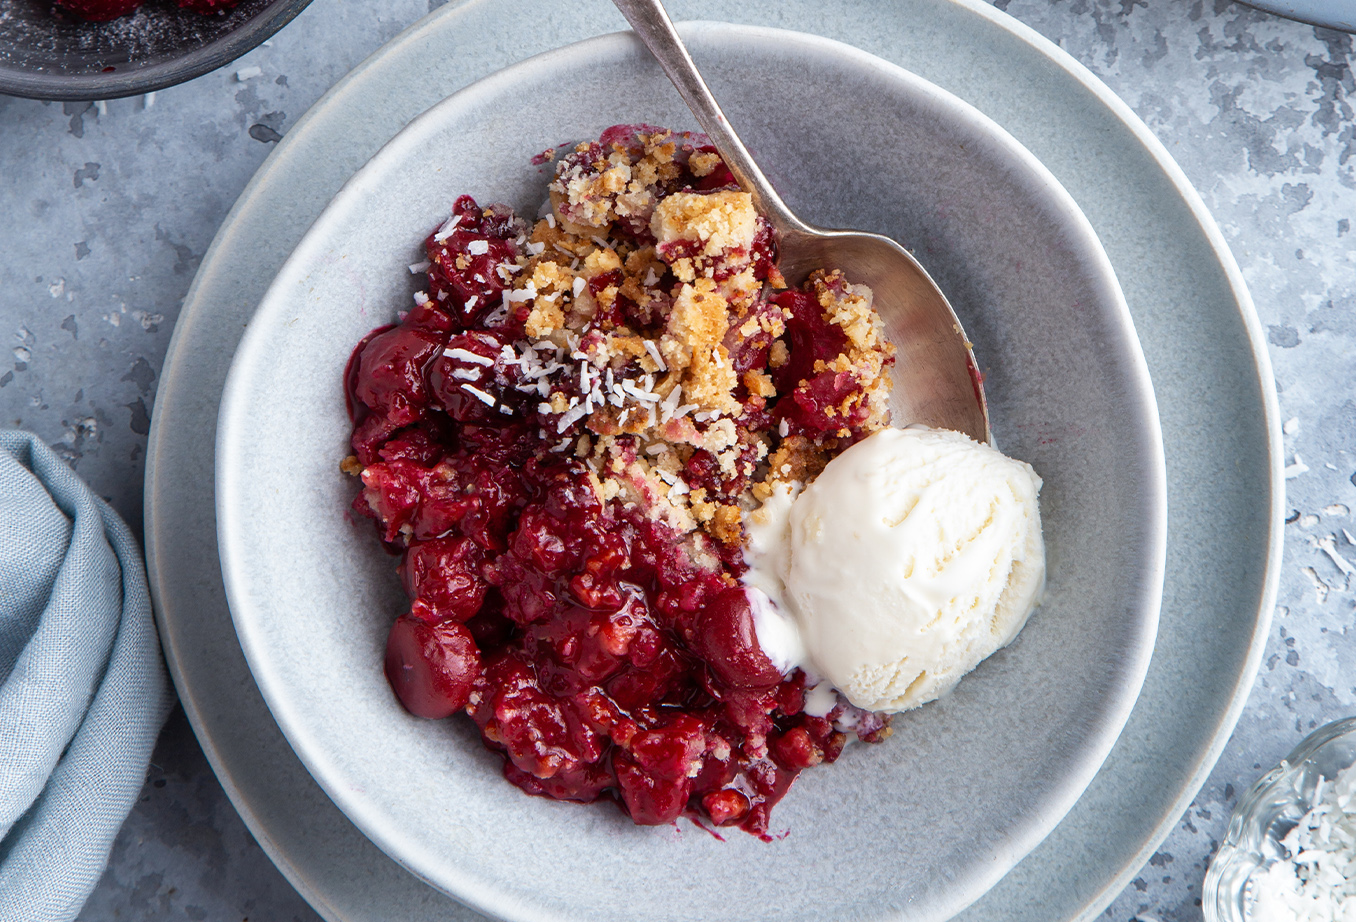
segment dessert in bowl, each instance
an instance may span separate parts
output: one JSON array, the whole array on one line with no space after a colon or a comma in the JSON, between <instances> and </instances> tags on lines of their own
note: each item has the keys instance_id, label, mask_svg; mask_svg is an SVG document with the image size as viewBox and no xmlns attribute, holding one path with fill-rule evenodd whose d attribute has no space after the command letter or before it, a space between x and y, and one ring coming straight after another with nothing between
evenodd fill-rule
<instances>
[{"instance_id":1,"label":"dessert in bowl","mask_svg":"<svg viewBox=\"0 0 1356 922\"><path fill-rule=\"evenodd\" d=\"M778 237L705 136L642 125L618 125L557 153L548 214L531 226L504 204L482 207L465 195L424 243L426 284L396 324L375 329L355 347L344 382L355 432L343 468L363 481L353 511L375 520L381 541L395 554L411 605L391 626L384 671L409 713L437 720L465 709L491 750L504 754L506 778L527 792L572 802L614 798L638 825L669 824L682 815L767 836L771 809L803 769L836 760L850 737L876 743L889 735L889 715L934 700L1019 631L1039 597L1045 565L1033 470L958 432L888 428L895 358L871 289L826 266L794 286L781 275Z\"/></svg>"},{"instance_id":2,"label":"dessert in bowl","mask_svg":"<svg viewBox=\"0 0 1356 922\"><path fill-rule=\"evenodd\" d=\"M1108 752L1134 701L1152 645L1163 566L1163 465L1151 389L1119 290L1094 235L1072 201L1025 151L971 109L897 68L836 43L766 29L692 27L687 32L731 111L805 110L793 128L752 133L748 140L798 211L820 224L878 229L914 246L950 296L978 347L999 446L1039 471L1051 576L1044 605L1017 642L984 663L949 696L894 719L894 736L879 747L848 747L831 770L805 773L772 817L770 842L739 835L719 840L692 825L639 829L617 810L527 798L502 781L502 760L483 749L469 721L420 721L403 710L380 671L392 619L408 606L391 558L343 514L355 486L335 465L348 451L350 426L338 387L352 347L375 327L392 322L424 284L406 268L422 261L421 243L462 193L535 215L552 167L531 168L532 156L619 123L691 124L683 106L631 36L608 36L525 62L451 98L412 124L347 185L283 269L247 333L228 384L219 437L218 508L227 586L242 645L278 723L321 785L372 840L418 874L475 907L509 918L836 916L943 918L972 901L1036 844L1067 811ZM807 104L807 94L840 99L846 89L861 103L845 112Z\"/></svg>"}]
</instances>

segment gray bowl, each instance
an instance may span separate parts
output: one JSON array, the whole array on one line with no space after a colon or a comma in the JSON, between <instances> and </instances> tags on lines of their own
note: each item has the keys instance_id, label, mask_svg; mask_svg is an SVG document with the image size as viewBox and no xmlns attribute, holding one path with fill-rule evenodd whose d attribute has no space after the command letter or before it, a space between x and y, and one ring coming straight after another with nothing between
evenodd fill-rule
<instances>
[{"instance_id":1,"label":"gray bowl","mask_svg":"<svg viewBox=\"0 0 1356 922\"><path fill-rule=\"evenodd\" d=\"M529 797L508 784L466 720L420 721L402 712L380 672L386 631L405 603L390 559L365 524L346 520L355 484L337 470L349 435L341 384L345 361L359 338L409 304L422 240L461 192L535 213L547 178L529 164L533 154L624 121L693 128L690 114L633 35L604 36L530 59L467 88L415 120L348 182L280 270L241 341L223 396L217 442L218 536L231 615L255 680L289 743L327 794L370 839L412 872L484 913L511 920L945 919L979 897L1050 832L1084 791L1123 728L1147 670L1157 626L1167 536L1164 462L1155 401L1138 340L1106 254L1076 204L1034 157L977 110L904 70L837 42L783 31L708 23L682 30L731 118L794 208L811 222L881 231L909 244L950 297L973 341L987 382L996 443L1039 471L1051 575L1046 600L1015 644L986 661L948 697L899 718L887 744L851 747L835 765L805 772L772 817L780 836L768 844L736 832L720 841L695 827L636 828L611 803L582 806Z\"/></svg>"},{"instance_id":2,"label":"gray bowl","mask_svg":"<svg viewBox=\"0 0 1356 922\"><path fill-rule=\"evenodd\" d=\"M85 22L78 17L55 9L52 0L0 0L0 94L52 100L97 100L137 95L181 83L231 62L269 38L303 10L311 0L244 0L231 10L206 16L177 6L173 0L151 0L131 14L109 22Z\"/></svg>"}]
</instances>

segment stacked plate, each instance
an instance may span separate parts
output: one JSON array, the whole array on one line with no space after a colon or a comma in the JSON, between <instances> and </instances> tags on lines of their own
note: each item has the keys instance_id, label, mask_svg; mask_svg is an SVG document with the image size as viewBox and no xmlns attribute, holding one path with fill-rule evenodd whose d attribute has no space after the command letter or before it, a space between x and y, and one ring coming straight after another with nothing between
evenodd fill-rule
<instances>
[{"instance_id":1,"label":"stacked plate","mask_svg":"<svg viewBox=\"0 0 1356 922\"><path fill-rule=\"evenodd\" d=\"M493 76L422 118L346 188L286 268L282 263L353 172L423 108L532 52L622 27L606 3L592 4L562 32L541 0L540 19L477 2L434 13L352 73L291 131L228 217L184 306L160 389L148 476L148 552L164 638L183 701L219 776L259 840L308 899L330 919L462 918L468 911L401 867L484 909L508 918L663 917L677 907L696 917L801 913L940 920L964 908L982 918L1081 918L1097 913L1149 856L1199 786L1233 725L1259 656L1274 586L1280 502L1276 413L1255 316L1220 235L1164 150L1114 95L1054 47L985 4L915 0L862 14L856 4L780 4L780 23L831 36L886 60L816 39L716 25L689 28L696 55L741 126L831 92L856 102L842 111L769 119L754 144L810 219L887 231L911 243L959 308L989 377L999 445L1048 469L1052 599L1020 642L944 701L905 719L888 758L873 751L805 777L783 808L790 836L771 844L630 831L603 810L529 800L501 782L471 734L400 722L368 651L391 602L377 562L344 527L335 466L344 446L336 360L358 331L387 322L411 281L369 264L332 271L347 255L414 263L420 230L456 191L513 201L528 195L526 154L625 120L689 125L680 104L629 36L598 39ZM1027 172L992 186L988 216L963 170L898 172L886 165L853 177L798 166L876 154L920 150L919 143L956 142L943 156L980 161L1001 149ZM334 618L313 623L315 656L301 658L294 589L315 584L284 575L331 539L355 552L328 569L342 587ZM241 326L281 268L233 376L219 498L201 472L214 469L211 427ZM913 70L994 119L968 138L890 117L937 115L935 90L892 66ZM1069 277L1022 271L1002 233L1021 233L1035 266L1076 265L1090 279L1109 256L1126 298L1082 296ZM1163 556L1158 440L1144 360L1157 393L1167 460L1167 560L1158 643L1145 675ZM1010 186L1059 206L989 226ZM586 116L542 123L540 139L514 105L535 98ZM217 502L235 613L254 674L239 651L217 567ZM715 2L673 3L676 16L757 17ZM371 224L372 201L414 201L416 213ZM306 286L337 279L353 296L307 301ZM280 448L297 460L304 482L272 477ZM1050 301L1040 318L1000 313L1038 306L1043 281ZM256 412L289 384L296 404ZM628 885L670 866L651 892ZM841 821L820 850L809 831ZM1227 529L1240 536L1224 550L1212 538ZM588 76L609 76L616 91L589 85ZM1145 344L1141 360L1124 307ZM534 860L544 841L561 854ZM1072 410L1081 381L1086 415ZM752 901L729 902L742 885Z\"/></svg>"}]
</instances>

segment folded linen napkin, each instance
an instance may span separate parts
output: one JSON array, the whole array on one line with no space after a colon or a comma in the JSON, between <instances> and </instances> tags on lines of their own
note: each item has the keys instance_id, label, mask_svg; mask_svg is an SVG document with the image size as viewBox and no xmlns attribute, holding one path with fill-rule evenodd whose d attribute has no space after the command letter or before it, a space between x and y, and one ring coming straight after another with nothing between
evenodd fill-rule
<instances>
[{"instance_id":1,"label":"folded linen napkin","mask_svg":"<svg viewBox=\"0 0 1356 922\"><path fill-rule=\"evenodd\" d=\"M113 841L142 787L152 747L173 700L152 619L145 574L135 538L118 515L46 446L29 433L0 429L0 922L52 922L74 919L102 874Z\"/></svg>"}]
</instances>

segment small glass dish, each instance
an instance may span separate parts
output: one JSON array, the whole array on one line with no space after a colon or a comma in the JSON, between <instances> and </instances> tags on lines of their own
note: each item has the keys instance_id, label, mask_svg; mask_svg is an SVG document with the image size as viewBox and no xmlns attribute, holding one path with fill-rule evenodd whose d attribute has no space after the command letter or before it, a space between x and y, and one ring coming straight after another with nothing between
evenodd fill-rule
<instances>
[{"instance_id":1,"label":"small glass dish","mask_svg":"<svg viewBox=\"0 0 1356 922\"><path fill-rule=\"evenodd\" d=\"M1231 818L1227 833L1205 876L1202 892L1202 908L1206 922L1249 922L1248 883L1251 875L1291 856L1281 841L1315 805L1319 779L1331 782L1343 770L1356 763L1356 717L1334 721L1313 731L1275 768L1258 780L1240 801Z\"/></svg>"}]
</instances>

